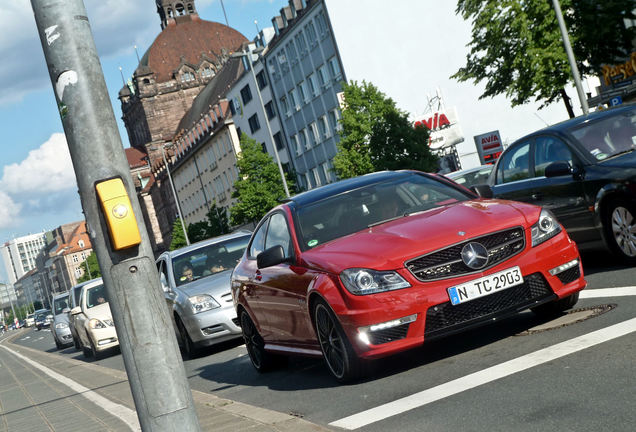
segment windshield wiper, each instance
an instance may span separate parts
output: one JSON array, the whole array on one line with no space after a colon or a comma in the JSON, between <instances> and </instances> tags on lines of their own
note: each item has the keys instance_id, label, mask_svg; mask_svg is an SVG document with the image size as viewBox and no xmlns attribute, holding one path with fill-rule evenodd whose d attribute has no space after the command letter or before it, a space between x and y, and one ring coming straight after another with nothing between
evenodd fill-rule
<instances>
[{"instance_id":1,"label":"windshield wiper","mask_svg":"<svg viewBox=\"0 0 636 432\"><path fill-rule=\"evenodd\" d=\"M369 224L367 227L369 228L392 221L405 217L409 216L412 213L405 213L393 217Z\"/></svg>"}]
</instances>

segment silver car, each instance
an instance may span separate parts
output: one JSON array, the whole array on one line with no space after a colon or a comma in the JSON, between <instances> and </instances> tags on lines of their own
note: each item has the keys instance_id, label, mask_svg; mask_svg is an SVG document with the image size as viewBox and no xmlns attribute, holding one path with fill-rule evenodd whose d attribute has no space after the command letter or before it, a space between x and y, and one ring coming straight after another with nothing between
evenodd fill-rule
<instances>
[{"instance_id":1,"label":"silver car","mask_svg":"<svg viewBox=\"0 0 636 432\"><path fill-rule=\"evenodd\" d=\"M72 287L69 291L69 307L71 310L80 305L80 297L83 286L98 279L91 279L93 280L86 281ZM72 337L72 341L75 347L78 351L81 347L80 341L75 323L76 323L77 319L77 315L72 315L69 310L67 316L69 327Z\"/></svg>"},{"instance_id":2,"label":"silver car","mask_svg":"<svg viewBox=\"0 0 636 432\"><path fill-rule=\"evenodd\" d=\"M73 340L69 326L69 322L67 313L70 311L69 304L69 294L67 291L66 293L57 295L53 297L52 308L53 306L53 320L51 323L51 331L57 348L60 349L69 346L73 344Z\"/></svg>"},{"instance_id":3,"label":"silver car","mask_svg":"<svg viewBox=\"0 0 636 432\"><path fill-rule=\"evenodd\" d=\"M230 277L233 269L245 250L251 234L248 230L210 239L173 251L164 252L156 261L166 301L170 309L176 335L186 355L190 357L195 356L198 348L241 337L242 333L237 320L230 289Z\"/></svg>"}]
</instances>

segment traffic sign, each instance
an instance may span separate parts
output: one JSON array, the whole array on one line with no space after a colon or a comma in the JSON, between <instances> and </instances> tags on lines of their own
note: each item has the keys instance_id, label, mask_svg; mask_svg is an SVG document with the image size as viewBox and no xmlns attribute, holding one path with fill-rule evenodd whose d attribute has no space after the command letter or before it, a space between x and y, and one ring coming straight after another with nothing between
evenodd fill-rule
<instances>
[{"instance_id":1,"label":"traffic sign","mask_svg":"<svg viewBox=\"0 0 636 432\"><path fill-rule=\"evenodd\" d=\"M619 96L617 96L610 99L609 104L611 106L616 106L622 104L623 102L622 98Z\"/></svg>"}]
</instances>

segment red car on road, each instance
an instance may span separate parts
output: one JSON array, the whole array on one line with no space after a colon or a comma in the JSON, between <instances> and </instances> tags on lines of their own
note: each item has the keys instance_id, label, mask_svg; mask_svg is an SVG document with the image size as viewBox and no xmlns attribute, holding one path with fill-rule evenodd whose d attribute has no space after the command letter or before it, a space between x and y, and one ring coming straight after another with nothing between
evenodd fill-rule
<instances>
[{"instance_id":1,"label":"red car on road","mask_svg":"<svg viewBox=\"0 0 636 432\"><path fill-rule=\"evenodd\" d=\"M585 285L578 249L551 213L536 206L518 202L480 198L468 190L442 177L413 171L385 171L342 181L299 194L269 212L259 223L242 258L232 274L232 292L250 360L259 372L273 367L281 356L291 354L323 356L332 374L342 383L363 374L366 360L383 357L421 345L428 340L458 332L528 308L540 314L552 314L573 307Z\"/></svg>"}]
</instances>

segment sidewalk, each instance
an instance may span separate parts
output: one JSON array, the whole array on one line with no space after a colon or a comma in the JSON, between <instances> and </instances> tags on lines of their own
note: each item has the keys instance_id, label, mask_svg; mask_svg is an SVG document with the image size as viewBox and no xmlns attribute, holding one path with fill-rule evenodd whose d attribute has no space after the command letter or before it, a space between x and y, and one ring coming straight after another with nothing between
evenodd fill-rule
<instances>
[{"instance_id":1,"label":"sidewalk","mask_svg":"<svg viewBox=\"0 0 636 432\"><path fill-rule=\"evenodd\" d=\"M21 331L7 333L0 341L0 432L79 431L119 431L140 430L130 389L125 372L114 370L100 366L12 344L11 340L19 336ZM192 391L202 431L328 431L328 429L289 415L217 397L203 392Z\"/></svg>"}]
</instances>

